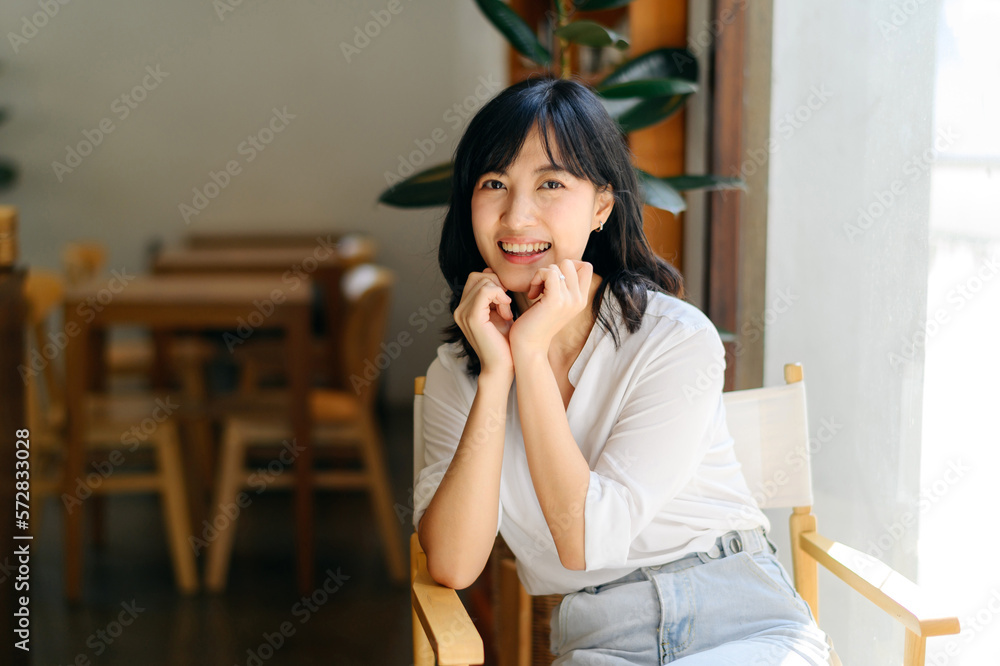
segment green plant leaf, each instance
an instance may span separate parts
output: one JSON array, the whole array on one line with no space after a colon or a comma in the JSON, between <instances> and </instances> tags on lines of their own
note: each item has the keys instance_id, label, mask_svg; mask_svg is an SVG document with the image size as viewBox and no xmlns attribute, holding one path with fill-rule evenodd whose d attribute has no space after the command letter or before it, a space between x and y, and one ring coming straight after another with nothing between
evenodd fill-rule
<instances>
[{"instance_id":1,"label":"green plant leaf","mask_svg":"<svg viewBox=\"0 0 1000 666\"><path fill-rule=\"evenodd\" d=\"M649 98L695 93L698 89L698 85L684 79L675 78L665 79L644 79L626 82L595 90L606 99Z\"/></svg>"},{"instance_id":2,"label":"green plant leaf","mask_svg":"<svg viewBox=\"0 0 1000 666\"><path fill-rule=\"evenodd\" d=\"M403 208L415 208L448 205L451 197L451 182L454 165L450 162L424 170L389 188L380 195L378 201L390 205Z\"/></svg>"},{"instance_id":3,"label":"green plant leaf","mask_svg":"<svg viewBox=\"0 0 1000 666\"><path fill-rule=\"evenodd\" d=\"M698 63L693 54L686 49L664 48L648 52L626 62L595 86L599 90L605 90L628 83L661 79L679 79L695 83L698 79ZM601 99L608 112L621 126L626 133L656 124L668 118L680 109L689 93L652 98L623 101Z\"/></svg>"},{"instance_id":4,"label":"green plant leaf","mask_svg":"<svg viewBox=\"0 0 1000 666\"><path fill-rule=\"evenodd\" d=\"M517 51L534 62L543 65L549 65L551 61L551 55L548 50L543 47L532 30L517 13L504 3L499 0L474 0L480 9L491 23L497 28Z\"/></svg>"},{"instance_id":5,"label":"green plant leaf","mask_svg":"<svg viewBox=\"0 0 1000 666\"><path fill-rule=\"evenodd\" d=\"M14 185L18 177L18 170L15 164L5 159L0 159L0 189L8 189Z\"/></svg>"},{"instance_id":6,"label":"green plant leaf","mask_svg":"<svg viewBox=\"0 0 1000 666\"><path fill-rule=\"evenodd\" d=\"M681 109L689 94L660 97L641 101L617 112L612 115L626 133L654 125L667 119Z\"/></svg>"},{"instance_id":7,"label":"green plant leaf","mask_svg":"<svg viewBox=\"0 0 1000 666\"><path fill-rule=\"evenodd\" d=\"M672 78L678 78L694 82L698 81L698 62L694 55L687 49L672 48L664 48L651 51L638 56L626 62L600 82L597 87L604 88L631 81L649 79Z\"/></svg>"},{"instance_id":8,"label":"green plant leaf","mask_svg":"<svg viewBox=\"0 0 1000 666\"><path fill-rule=\"evenodd\" d=\"M620 50L627 49L629 45L628 41L615 32L593 21L587 20L582 20L569 23L555 30L554 35L570 42L581 44L592 47L600 47L613 46Z\"/></svg>"},{"instance_id":9,"label":"green plant leaf","mask_svg":"<svg viewBox=\"0 0 1000 666\"><path fill-rule=\"evenodd\" d=\"M686 209L686 201L677 189L660 179L640 169L635 169L644 193L645 204L668 211L676 215Z\"/></svg>"},{"instance_id":10,"label":"green plant leaf","mask_svg":"<svg viewBox=\"0 0 1000 666\"><path fill-rule=\"evenodd\" d=\"M746 190L746 184L741 178L713 175L682 175L677 176L658 178L663 182L680 191L694 191L699 190L706 191L736 189Z\"/></svg>"},{"instance_id":11,"label":"green plant leaf","mask_svg":"<svg viewBox=\"0 0 1000 666\"><path fill-rule=\"evenodd\" d=\"M635 168L636 172L644 191L647 205L666 210L676 215L686 209L686 202L680 192L685 191L702 191L736 189L745 189L745 182L738 178L713 175L683 175L667 177L656 177L641 169Z\"/></svg>"},{"instance_id":12,"label":"green plant leaf","mask_svg":"<svg viewBox=\"0 0 1000 666\"><path fill-rule=\"evenodd\" d=\"M611 9L622 7L629 4L634 0L581 0L575 4L574 10L579 11L593 11Z\"/></svg>"}]
</instances>

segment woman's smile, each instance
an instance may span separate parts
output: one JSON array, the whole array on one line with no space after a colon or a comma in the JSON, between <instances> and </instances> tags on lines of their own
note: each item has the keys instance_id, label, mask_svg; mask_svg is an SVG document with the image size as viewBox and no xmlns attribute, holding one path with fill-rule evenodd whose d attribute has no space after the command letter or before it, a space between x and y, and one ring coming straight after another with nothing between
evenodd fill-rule
<instances>
[{"instance_id":1,"label":"woman's smile","mask_svg":"<svg viewBox=\"0 0 1000 666\"><path fill-rule=\"evenodd\" d=\"M505 260L517 264L529 264L538 261L546 256L553 245L547 242L517 242L515 238L513 242L501 241L497 243Z\"/></svg>"}]
</instances>

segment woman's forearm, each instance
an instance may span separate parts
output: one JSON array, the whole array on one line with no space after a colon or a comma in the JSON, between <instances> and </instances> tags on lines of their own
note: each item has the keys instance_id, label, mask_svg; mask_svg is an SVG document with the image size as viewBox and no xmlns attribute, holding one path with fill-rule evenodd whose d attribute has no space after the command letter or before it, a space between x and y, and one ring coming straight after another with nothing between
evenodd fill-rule
<instances>
[{"instance_id":1,"label":"woman's forearm","mask_svg":"<svg viewBox=\"0 0 1000 666\"><path fill-rule=\"evenodd\" d=\"M506 376L486 377L481 375L470 413L454 456L419 524L419 540L427 556L429 574L439 583L458 590L472 584L483 570L495 541L508 398L512 379Z\"/></svg>"},{"instance_id":2,"label":"woman's forearm","mask_svg":"<svg viewBox=\"0 0 1000 666\"><path fill-rule=\"evenodd\" d=\"M517 400L524 440L527 460L535 491L563 566L572 570L585 570L584 510L590 479L590 468L570 430L562 398L554 373L546 355L540 352L515 350L513 355L517 380Z\"/></svg>"}]
</instances>

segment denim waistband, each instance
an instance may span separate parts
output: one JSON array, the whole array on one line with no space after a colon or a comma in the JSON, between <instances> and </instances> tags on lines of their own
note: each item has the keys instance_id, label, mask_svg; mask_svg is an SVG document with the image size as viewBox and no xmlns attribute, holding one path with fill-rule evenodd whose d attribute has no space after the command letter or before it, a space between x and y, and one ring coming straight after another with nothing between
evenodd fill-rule
<instances>
[{"instance_id":1,"label":"denim waistband","mask_svg":"<svg viewBox=\"0 0 1000 666\"><path fill-rule=\"evenodd\" d=\"M594 593L600 588L636 581L649 580L657 573L668 573L684 569L741 552L746 552L752 555L761 552L768 551L776 555L777 549L761 526L750 530L733 530L718 537L712 547L707 551L691 553L679 559L662 564L641 567L618 579L595 586L583 587L583 591Z\"/></svg>"}]
</instances>

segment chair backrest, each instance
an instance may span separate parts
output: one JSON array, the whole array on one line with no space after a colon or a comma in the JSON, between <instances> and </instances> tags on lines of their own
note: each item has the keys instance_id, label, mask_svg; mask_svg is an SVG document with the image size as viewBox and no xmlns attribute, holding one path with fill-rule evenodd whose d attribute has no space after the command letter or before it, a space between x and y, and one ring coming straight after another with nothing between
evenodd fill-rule
<instances>
[{"instance_id":1,"label":"chair backrest","mask_svg":"<svg viewBox=\"0 0 1000 666\"><path fill-rule=\"evenodd\" d=\"M74 286L82 283L102 273L107 265L107 249L103 243L95 242L80 242L67 243L62 250L62 263L68 284Z\"/></svg>"},{"instance_id":2,"label":"chair backrest","mask_svg":"<svg viewBox=\"0 0 1000 666\"><path fill-rule=\"evenodd\" d=\"M48 321L53 311L62 304L65 292L65 286L62 276L50 271L30 269L24 283L24 295L28 305L28 330L24 378L29 426L34 432L46 426L45 412L53 413L63 407L64 389L53 364L57 359L57 353L49 353L50 349L58 352L55 342L47 340ZM47 398L47 411L42 396L42 385L37 378L39 364Z\"/></svg>"},{"instance_id":3,"label":"chair backrest","mask_svg":"<svg viewBox=\"0 0 1000 666\"><path fill-rule=\"evenodd\" d=\"M387 349L383 348L388 321L392 287L395 280L394 274L390 269L372 264L362 264L349 270L344 276L341 282L345 315L341 341L341 357L346 379L346 387L355 391L366 406L374 400L382 371L394 360L391 355L392 345Z\"/></svg>"},{"instance_id":4,"label":"chair backrest","mask_svg":"<svg viewBox=\"0 0 1000 666\"><path fill-rule=\"evenodd\" d=\"M723 394L728 429L734 440L736 455L751 493L761 508L787 508L812 505L811 467L804 381L799 380L780 386L727 392ZM787 380L790 368L801 374L801 365L790 364L785 366Z\"/></svg>"},{"instance_id":5,"label":"chair backrest","mask_svg":"<svg viewBox=\"0 0 1000 666\"><path fill-rule=\"evenodd\" d=\"M811 467L806 407L806 397L801 365L788 363L785 367L786 385L781 386L725 392L723 398L725 403L727 427L734 440L736 453L749 488L761 508L785 508L812 505ZM415 379L413 420L414 424L414 488L424 460L424 446L422 420L424 376Z\"/></svg>"}]
</instances>

